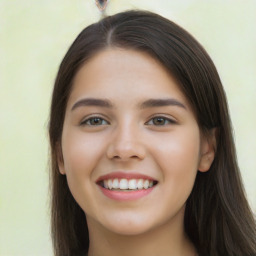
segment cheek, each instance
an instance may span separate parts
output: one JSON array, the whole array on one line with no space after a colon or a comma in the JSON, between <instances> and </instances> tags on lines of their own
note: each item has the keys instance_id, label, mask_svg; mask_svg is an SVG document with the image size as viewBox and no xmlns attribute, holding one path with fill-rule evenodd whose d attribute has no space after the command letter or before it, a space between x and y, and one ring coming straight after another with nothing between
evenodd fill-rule
<instances>
[{"instance_id":1,"label":"cheek","mask_svg":"<svg viewBox=\"0 0 256 256\"><path fill-rule=\"evenodd\" d=\"M182 194L184 195L184 199L188 197L193 187L197 171L199 161L200 147L200 137L198 129L181 129L174 133L169 135L168 138L163 139L161 144L159 144L153 148L155 157L155 160L162 171L163 178L164 182L168 183L168 186L164 187L168 190L166 194L173 192L178 196Z\"/></svg>"},{"instance_id":2,"label":"cheek","mask_svg":"<svg viewBox=\"0 0 256 256\"><path fill-rule=\"evenodd\" d=\"M80 132L72 133L73 134L67 133L63 140L63 150L64 164L68 175L68 172L77 173L87 173L87 174L91 172L95 164L99 159L102 153L103 149L102 141L92 136L84 136L84 134Z\"/></svg>"},{"instance_id":3,"label":"cheek","mask_svg":"<svg viewBox=\"0 0 256 256\"><path fill-rule=\"evenodd\" d=\"M86 206L89 205L94 209L95 208L94 203L92 199L94 198L93 191L94 191L93 184L93 174L96 166L101 156L102 148L102 144L99 139L96 139L91 136L84 136L84 134L80 132L72 132L68 131L70 132L63 133L62 148L63 152L64 164L65 171L69 188L73 196L82 209L86 212L89 211Z\"/></svg>"}]
</instances>

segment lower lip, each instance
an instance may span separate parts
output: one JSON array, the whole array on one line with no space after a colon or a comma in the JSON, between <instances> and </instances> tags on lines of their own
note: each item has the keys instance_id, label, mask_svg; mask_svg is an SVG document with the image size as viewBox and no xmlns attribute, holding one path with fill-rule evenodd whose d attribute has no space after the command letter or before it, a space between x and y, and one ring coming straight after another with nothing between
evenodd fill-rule
<instances>
[{"instance_id":1,"label":"lower lip","mask_svg":"<svg viewBox=\"0 0 256 256\"><path fill-rule=\"evenodd\" d=\"M121 201L127 201L136 200L141 198L149 194L155 188L153 187L146 189L144 189L132 191L120 191L110 190L99 186L103 194L109 198L114 200Z\"/></svg>"}]
</instances>

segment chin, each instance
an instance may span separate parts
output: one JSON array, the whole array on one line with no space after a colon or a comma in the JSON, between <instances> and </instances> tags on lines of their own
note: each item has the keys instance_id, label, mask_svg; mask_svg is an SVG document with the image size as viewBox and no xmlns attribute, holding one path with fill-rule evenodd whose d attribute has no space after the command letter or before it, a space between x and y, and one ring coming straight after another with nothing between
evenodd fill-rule
<instances>
[{"instance_id":1,"label":"chin","mask_svg":"<svg viewBox=\"0 0 256 256\"><path fill-rule=\"evenodd\" d=\"M124 224L126 225L114 226L108 227L109 231L115 233L119 235L130 236L134 236L138 235L143 234L150 230L150 228L146 227L141 226L143 225L130 225Z\"/></svg>"},{"instance_id":2,"label":"chin","mask_svg":"<svg viewBox=\"0 0 256 256\"><path fill-rule=\"evenodd\" d=\"M147 232L152 229L154 225L150 219L145 218L145 216L141 217L137 215L138 216L127 217L129 216L120 216L122 217L115 216L115 218L107 221L102 225L111 232L121 235L139 235Z\"/></svg>"}]
</instances>

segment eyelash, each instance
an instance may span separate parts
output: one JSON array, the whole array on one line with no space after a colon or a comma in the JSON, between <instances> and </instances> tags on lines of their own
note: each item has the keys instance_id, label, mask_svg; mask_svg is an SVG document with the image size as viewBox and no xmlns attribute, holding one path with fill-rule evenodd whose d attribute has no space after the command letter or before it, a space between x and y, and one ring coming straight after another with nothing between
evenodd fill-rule
<instances>
[{"instance_id":1,"label":"eyelash","mask_svg":"<svg viewBox=\"0 0 256 256\"><path fill-rule=\"evenodd\" d=\"M153 117L148 121L144 124L147 125L160 126L164 126L172 124L177 124L175 123L177 122L172 119L161 116L156 116L154 117ZM103 118L99 116L95 116L88 118L82 121L80 124L82 126L88 125L89 126L94 126L109 125L110 123ZM154 123L154 121L165 121L161 124L162 123L158 124ZM95 123L95 124L90 123L93 121L100 122L100 124Z\"/></svg>"},{"instance_id":2,"label":"eyelash","mask_svg":"<svg viewBox=\"0 0 256 256\"><path fill-rule=\"evenodd\" d=\"M88 125L89 126L96 126L107 125L110 123L103 118L98 116L92 116L94 117L90 117L82 121L80 124L82 126ZM88 122L92 122L94 119L94 121L97 120L102 122L100 123L102 124L92 124ZM103 125L102 123L103 121L104 123Z\"/></svg>"},{"instance_id":3,"label":"eyelash","mask_svg":"<svg viewBox=\"0 0 256 256\"><path fill-rule=\"evenodd\" d=\"M162 116L155 116L153 117L148 121L144 124L149 125L160 126L164 126L172 124L177 124L175 123L177 122L172 119ZM159 121L160 120L165 122L162 124L154 124L155 119L157 122L157 120Z\"/></svg>"}]
</instances>

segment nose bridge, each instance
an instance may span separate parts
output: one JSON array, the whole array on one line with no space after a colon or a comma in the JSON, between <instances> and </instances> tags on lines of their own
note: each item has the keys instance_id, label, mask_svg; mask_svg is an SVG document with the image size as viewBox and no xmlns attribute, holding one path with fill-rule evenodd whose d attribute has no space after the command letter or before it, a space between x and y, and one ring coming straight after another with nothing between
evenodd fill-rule
<instances>
[{"instance_id":1,"label":"nose bridge","mask_svg":"<svg viewBox=\"0 0 256 256\"><path fill-rule=\"evenodd\" d=\"M143 159L145 154L145 152L143 144L141 140L140 139L140 129L138 124L136 124L130 120L127 120L117 125L113 131L112 137L111 137L108 150L108 157L110 158L114 158L118 159L127 160L131 158L138 158Z\"/></svg>"}]
</instances>

